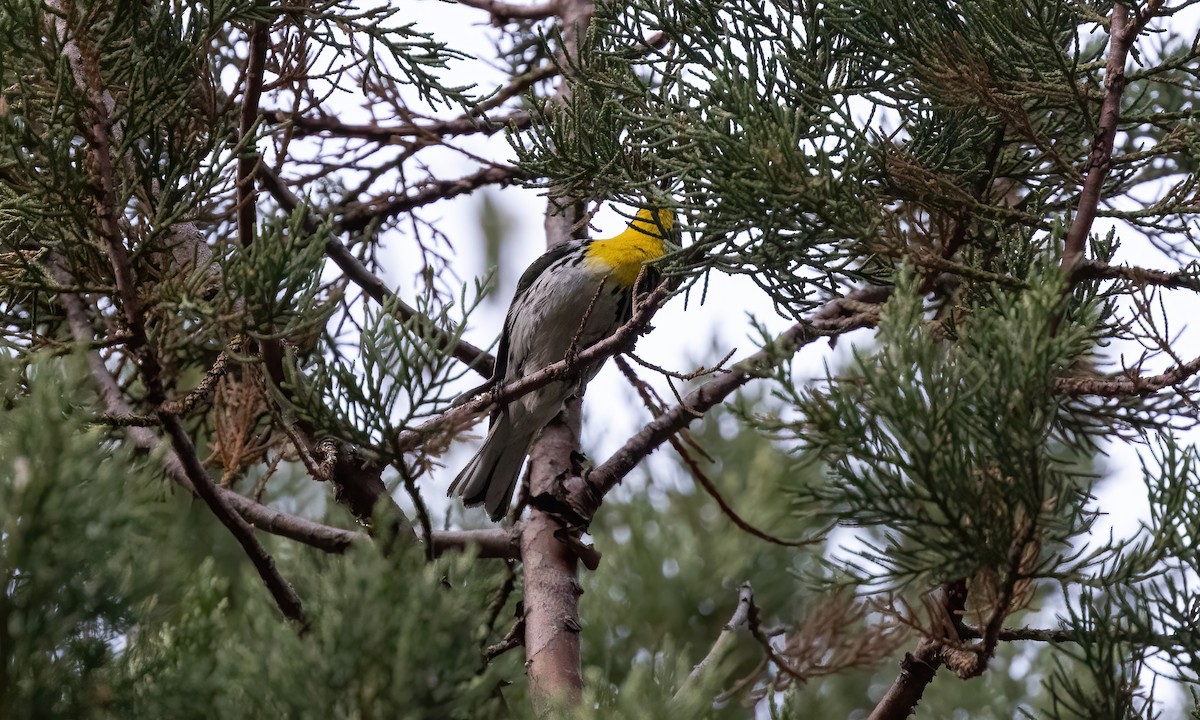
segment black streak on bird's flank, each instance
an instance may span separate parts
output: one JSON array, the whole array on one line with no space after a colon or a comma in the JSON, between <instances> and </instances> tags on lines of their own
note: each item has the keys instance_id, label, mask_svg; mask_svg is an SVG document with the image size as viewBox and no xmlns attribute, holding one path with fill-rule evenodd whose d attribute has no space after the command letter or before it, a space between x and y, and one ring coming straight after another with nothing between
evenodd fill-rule
<instances>
[{"instance_id":1,"label":"black streak on bird's flank","mask_svg":"<svg viewBox=\"0 0 1200 720\"><path fill-rule=\"evenodd\" d=\"M628 320L631 316L630 299L629 295L623 295L619 300L617 306L617 315L621 320L622 324Z\"/></svg>"}]
</instances>

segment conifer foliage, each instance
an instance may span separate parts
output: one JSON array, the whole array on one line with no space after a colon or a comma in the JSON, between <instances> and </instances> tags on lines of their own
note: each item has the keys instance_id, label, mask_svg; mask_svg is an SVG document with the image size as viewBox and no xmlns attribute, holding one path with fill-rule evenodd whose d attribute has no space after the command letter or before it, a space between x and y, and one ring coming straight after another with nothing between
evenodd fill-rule
<instances>
[{"instance_id":1,"label":"conifer foliage","mask_svg":"<svg viewBox=\"0 0 1200 720\"><path fill-rule=\"evenodd\" d=\"M1199 294L1200 18L1193 0L1102 2L671 0L416 3L9 0L0 10L0 718L629 717L1179 717L1200 690L1197 409L1200 344L1188 328ZM665 282L642 297L618 334L509 385L455 397L492 374L493 355L463 338L483 314L492 280L463 278L472 249L441 219L477 206L486 257L504 266L517 254L504 205L520 188L546 196L545 244L581 235L602 202L674 208L685 243L657 265ZM536 441L516 508L499 527L443 501L446 453L495 407L609 357L642 409L604 396L573 403ZM745 324L757 350L682 345L680 357L641 358L633 348L667 302L702 317L730 274L752 281L774 316ZM611 455L581 456L580 417L640 427ZM486 46L433 30L435 12L488 24ZM821 374L793 356L832 346ZM1120 537L1107 528L1133 512L1141 519Z\"/></svg>"}]
</instances>

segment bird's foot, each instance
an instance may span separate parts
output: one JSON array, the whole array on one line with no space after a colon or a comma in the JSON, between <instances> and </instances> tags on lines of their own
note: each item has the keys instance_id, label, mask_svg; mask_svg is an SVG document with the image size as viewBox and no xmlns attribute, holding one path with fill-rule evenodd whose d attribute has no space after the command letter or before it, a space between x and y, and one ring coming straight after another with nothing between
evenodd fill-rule
<instances>
[{"instance_id":1,"label":"bird's foot","mask_svg":"<svg viewBox=\"0 0 1200 720\"><path fill-rule=\"evenodd\" d=\"M568 348L564 357L565 362L568 370L573 370L578 365L580 352L579 345L575 342L573 342Z\"/></svg>"}]
</instances>

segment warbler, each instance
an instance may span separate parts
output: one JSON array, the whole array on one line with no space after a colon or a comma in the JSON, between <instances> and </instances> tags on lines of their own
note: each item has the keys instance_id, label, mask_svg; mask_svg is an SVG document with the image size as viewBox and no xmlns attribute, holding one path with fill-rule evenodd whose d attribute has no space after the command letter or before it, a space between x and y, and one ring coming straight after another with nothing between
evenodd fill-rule
<instances>
[{"instance_id":1,"label":"warbler","mask_svg":"<svg viewBox=\"0 0 1200 720\"><path fill-rule=\"evenodd\" d=\"M497 351L495 372L488 386L503 386L564 359L573 346L579 351L611 335L631 317L636 282L645 264L663 257L667 250L667 238L674 225L674 214L668 210L641 209L623 232L611 238L572 240L551 248L529 266L520 279L506 316ZM556 381L493 410L489 431L481 448L452 483L447 494L461 496L466 506L483 505L494 522L508 510L523 463L536 436L560 411L571 396L579 393L601 367L600 362L584 369L578 381Z\"/></svg>"}]
</instances>

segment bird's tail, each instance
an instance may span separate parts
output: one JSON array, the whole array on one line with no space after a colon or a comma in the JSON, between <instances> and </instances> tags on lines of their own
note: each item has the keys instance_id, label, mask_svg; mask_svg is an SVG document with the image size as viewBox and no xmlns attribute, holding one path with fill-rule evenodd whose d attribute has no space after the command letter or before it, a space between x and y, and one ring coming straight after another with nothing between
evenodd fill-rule
<instances>
[{"instance_id":1,"label":"bird's tail","mask_svg":"<svg viewBox=\"0 0 1200 720\"><path fill-rule=\"evenodd\" d=\"M448 495L462 497L466 506L483 505L493 521L500 521L510 505L523 463L533 439L533 435L518 432L511 421L508 413L502 412L496 417L482 446L478 452L459 474L449 488Z\"/></svg>"}]
</instances>

